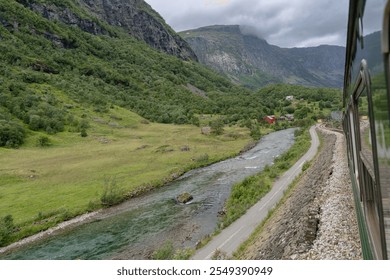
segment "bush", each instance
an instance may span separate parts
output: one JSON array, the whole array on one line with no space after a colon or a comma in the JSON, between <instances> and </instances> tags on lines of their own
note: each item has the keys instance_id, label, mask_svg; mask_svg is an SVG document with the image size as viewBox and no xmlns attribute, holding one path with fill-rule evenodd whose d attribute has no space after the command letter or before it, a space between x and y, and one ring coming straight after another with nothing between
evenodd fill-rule
<instances>
[{"instance_id":1,"label":"bush","mask_svg":"<svg viewBox=\"0 0 390 280\"><path fill-rule=\"evenodd\" d=\"M88 135L86 131L87 130L83 128L83 130L82 128L80 133L81 137L87 137Z\"/></svg>"},{"instance_id":2,"label":"bush","mask_svg":"<svg viewBox=\"0 0 390 280\"><path fill-rule=\"evenodd\" d=\"M206 152L206 154L201 155L195 158L195 162L199 163L203 163L208 162L209 158L209 156Z\"/></svg>"},{"instance_id":3,"label":"bush","mask_svg":"<svg viewBox=\"0 0 390 280\"><path fill-rule=\"evenodd\" d=\"M114 179L105 179L103 193L101 197L101 201L102 205L107 206L112 206L120 203L124 201L125 198L122 189L119 188L117 184L115 177Z\"/></svg>"},{"instance_id":4,"label":"bush","mask_svg":"<svg viewBox=\"0 0 390 280\"><path fill-rule=\"evenodd\" d=\"M46 136L40 136L37 141L37 146L42 147L47 147L51 145L50 139Z\"/></svg>"},{"instance_id":5,"label":"bush","mask_svg":"<svg viewBox=\"0 0 390 280\"><path fill-rule=\"evenodd\" d=\"M30 115L29 117L29 121L28 123L31 130L37 131L42 128L43 128L44 124L44 123L40 116L36 115Z\"/></svg>"},{"instance_id":6,"label":"bush","mask_svg":"<svg viewBox=\"0 0 390 280\"><path fill-rule=\"evenodd\" d=\"M7 215L0 220L0 246L3 246L8 244L15 227L14 226L13 219L12 215Z\"/></svg>"},{"instance_id":7,"label":"bush","mask_svg":"<svg viewBox=\"0 0 390 280\"><path fill-rule=\"evenodd\" d=\"M0 147L16 148L23 144L25 136L25 131L23 127L16 123L11 121L0 120Z\"/></svg>"},{"instance_id":8,"label":"bush","mask_svg":"<svg viewBox=\"0 0 390 280\"><path fill-rule=\"evenodd\" d=\"M224 130L224 124L222 119L216 119L218 120L212 121L210 123L211 133L215 135L219 135L223 134Z\"/></svg>"},{"instance_id":9,"label":"bush","mask_svg":"<svg viewBox=\"0 0 390 280\"><path fill-rule=\"evenodd\" d=\"M163 246L152 254L152 259L157 260L169 260L173 259L175 251L174 252L174 247L172 241L166 241Z\"/></svg>"},{"instance_id":10,"label":"bush","mask_svg":"<svg viewBox=\"0 0 390 280\"><path fill-rule=\"evenodd\" d=\"M311 161L307 162L309 161L305 161L305 162L302 167L302 171L306 171L310 166L311 165Z\"/></svg>"},{"instance_id":11,"label":"bush","mask_svg":"<svg viewBox=\"0 0 390 280\"><path fill-rule=\"evenodd\" d=\"M253 139L257 141L260 140L262 135L261 134L260 128L258 124L256 123L257 124L253 124L250 129L250 135Z\"/></svg>"}]
</instances>

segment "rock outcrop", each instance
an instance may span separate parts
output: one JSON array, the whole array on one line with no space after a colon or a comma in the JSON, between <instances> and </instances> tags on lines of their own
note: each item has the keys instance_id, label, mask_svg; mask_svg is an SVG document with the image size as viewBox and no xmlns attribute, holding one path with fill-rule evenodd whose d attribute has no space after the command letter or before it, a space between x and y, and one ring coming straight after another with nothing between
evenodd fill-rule
<instances>
[{"instance_id":1,"label":"rock outcrop","mask_svg":"<svg viewBox=\"0 0 390 280\"><path fill-rule=\"evenodd\" d=\"M115 36L115 29L120 28L132 36L143 41L152 47L185 60L197 60L196 56L186 41L184 40L165 23L164 19L143 0L77 0L72 6L66 1L60 5L56 3L44 3L32 0L19 0L18 2L50 20L59 21L69 25L77 27L86 32L96 35L104 35Z\"/></svg>"}]
</instances>

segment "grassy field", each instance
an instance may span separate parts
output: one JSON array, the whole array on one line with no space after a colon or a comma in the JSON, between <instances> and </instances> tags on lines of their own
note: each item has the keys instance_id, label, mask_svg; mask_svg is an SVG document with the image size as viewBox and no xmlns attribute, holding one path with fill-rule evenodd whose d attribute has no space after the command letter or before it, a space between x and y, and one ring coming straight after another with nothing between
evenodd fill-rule
<instances>
[{"instance_id":1,"label":"grassy field","mask_svg":"<svg viewBox=\"0 0 390 280\"><path fill-rule=\"evenodd\" d=\"M203 136L199 127L187 125L170 125L150 123L133 113L115 106L108 113L100 114L91 111L74 113L88 115L90 126L87 138L80 137L80 133L66 132L49 136L51 145L47 147L38 147L36 143L41 135L37 133L29 135L27 143L21 149L0 149L0 216L12 215L15 224L20 227L17 239L54 225L59 222L102 206L100 202L106 180L114 178L123 195L143 186L158 186L189 169L200 165L204 165L237 154L250 140L248 129L236 127L225 128L225 134L218 136Z\"/></svg>"}]
</instances>

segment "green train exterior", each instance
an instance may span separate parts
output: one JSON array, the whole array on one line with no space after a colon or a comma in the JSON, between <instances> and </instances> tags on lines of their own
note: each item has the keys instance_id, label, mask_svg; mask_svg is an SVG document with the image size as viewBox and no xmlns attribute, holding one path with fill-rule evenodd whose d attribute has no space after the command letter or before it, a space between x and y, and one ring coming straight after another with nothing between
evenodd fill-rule
<instances>
[{"instance_id":1,"label":"green train exterior","mask_svg":"<svg viewBox=\"0 0 390 280\"><path fill-rule=\"evenodd\" d=\"M390 76L390 64L389 60L390 42L390 0L350 0L349 7L347 45L343 98L344 102L344 112L343 125L346 138L350 171L354 193L364 259L388 259L390 255L390 113L390 92L389 88Z\"/></svg>"}]
</instances>

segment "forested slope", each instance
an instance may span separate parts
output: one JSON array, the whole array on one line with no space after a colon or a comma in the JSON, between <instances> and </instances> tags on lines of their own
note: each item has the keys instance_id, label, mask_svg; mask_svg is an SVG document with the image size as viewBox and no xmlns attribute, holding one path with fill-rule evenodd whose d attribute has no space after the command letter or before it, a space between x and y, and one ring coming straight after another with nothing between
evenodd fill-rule
<instances>
[{"instance_id":1,"label":"forested slope","mask_svg":"<svg viewBox=\"0 0 390 280\"><path fill-rule=\"evenodd\" d=\"M233 85L226 79L192 60L185 60L151 47L144 41L129 33L128 29L110 24L106 21L96 17L77 1L10 1L1 0L0 11L0 94L0 127L2 134L0 146L18 146L23 143L24 135L29 131L45 131L50 134L68 130L78 132L88 127L88 116L76 113L76 108L92 108L97 112L105 112L114 105L129 109L152 121L178 124L189 123L198 124L197 114L239 114L242 119L248 114L262 113L263 106L257 103L253 110L246 110L248 106L250 91ZM92 32L75 24L64 23L53 15L46 17L30 8L36 2L53 11L64 9L78 15L91 25L100 26L105 32ZM193 92L195 88L197 92L204 92L204 96ZM228 97L222 101L221 96ZM226 102L235 106L230 107Z\"/></svg>"}]
</instances>

